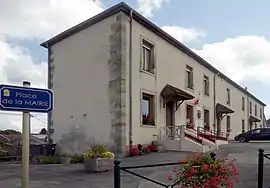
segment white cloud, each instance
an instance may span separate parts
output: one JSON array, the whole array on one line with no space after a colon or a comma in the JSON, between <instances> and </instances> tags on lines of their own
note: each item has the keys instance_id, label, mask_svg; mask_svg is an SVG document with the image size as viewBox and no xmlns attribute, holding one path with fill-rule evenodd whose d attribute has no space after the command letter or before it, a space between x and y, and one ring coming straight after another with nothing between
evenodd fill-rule
<instances>
[{"instance_id":1,"label":"white cloud","mask_svg":"<svg viewBox=\"0 0 270 188\"><path fill-rule=\"evenodd\" d=\"M270 104L269 104L265 107L264 111L265 111L266 120L270 118Z\"/></svg>"},{"instance_id":2,"label":"white cloud","mask_svg":"<svg viewBox=\"0 0 270 188\"><path fill-rule=\"evenodd\" d=\"M30 81L33 87L39 87L44 88L46 87L47 73L47 66L45 62L39 64L35 64L33 60L29 51L15 44L8 43L3 37L0 40L0 83L10 84L15 85L21 85L24 80ZM12 128L17 130L21 130L21 113L7 112L0 112L0 129L5 129ZM46 121L46 115L42 114L36 114L38 119L32 117L32 131L39 131L42 127L46 127L45 123ZM15 113L17 115L11 115Z\"/></svg>"},{"instance_id":3,"label":"white cloud","mask_svg":"<svg viewBox=\"0 0 270 188\"><path fill-rule=\"evenodd\" d=\"M162 29L173 37L181 42L185 43L196 40L197 39L200 37L204 37L205 35L204 33L193 28L186 28L175 26L163 26Z\"/></svg>"},{"instance_id":4,"label":"white cloud","mask_svg":"<svg viewBox=\"0 0 270 188\"><path fill-rule=\"evenodd\" d=\"M15 0L4 0L0 2L0 28L1 26L0 34L11 37L16 37L24 39L31 39L35 38L40 39L51 37L56 34L87 19L100 12L103 10L100 1L94 0L69 0L71 1L63 0L25 0L21 1Z\"/></svg>"},{"instance_id":5,"label":"white cloud","mask_svg":"<svg viewBox=\"0 0 270 188\"><path fill-rule=\"evenodd\" d=\"M139 9L138 9L141 14L142 14L146 17L151 17L153 16L153 12L155 9L159 9L161 8L163 4L170 2L170 0L137 0L139 4Z\"/></svg>"},{"instance_id":6,"label":"white cloud","mask_svg":"<svg viewBox=\"0 0 270 188\"><path fill-rule=\"evenodd\" d=\"M202 49L198 50L193 50L198 54L227 75L235 81L239 83L244 80L254 80L259 81L270 86L270 76L269 72L270 68L270 41L263 37L257 36L241 36L236 38L229 38L223 41L218 43L208 44L203 45Z\"/></svg>"},{"instance_id":7,"label":"white cloud","mask_svg":"<svg viewBox=\"0 0 270 188\"><path fill-rule=\"evenodd\" d=\"M85 20L102 11L103 9L100 1L94 0L74 0L70 1L60 0L26 0L22 1L12 0L0 1L0 55L0 83L17 85L21 85L23 80L31 81L33 87L38 87L45 88L47 80L47 64L44 62L34 62L31 52L27 49L16 44L7 42L6 38L15 38L25 40L34 39L43 40L53 36L60 32ZM15 112L0 112L0 129L4 129L11 128L21 130L21 117L20 113L14 113L17 115L11 115ZM41 128L46 127L46 115L42 114L34 114L39 119L32 118L31 124L32 122L31 131L38 132Z\"/></svg>"},{"instance_id":8,"label":"white cloud","mask_svg":"<svg viewBox=\"0 0 270 188\"><path fill-rule=\"evenodd\" d=\"M244 80L246 81L250 80L254 81L255 80L265 84L270 87L270 76L269 72L270 68L270 41L263 37L259 36L241 36L234 38L228 38L223 41L211 44L207 44L203 45L201 49L194 49L192 50L228 76L233 80L238 83ZM204 34L193 29L187 29L175 26L166 26L162 28L171 35L180 41L185 43L190 41L195 40L199 37L204 37ZM270 103L265 109L266 116L270 118Z\"/></svg>"}]
</instances>

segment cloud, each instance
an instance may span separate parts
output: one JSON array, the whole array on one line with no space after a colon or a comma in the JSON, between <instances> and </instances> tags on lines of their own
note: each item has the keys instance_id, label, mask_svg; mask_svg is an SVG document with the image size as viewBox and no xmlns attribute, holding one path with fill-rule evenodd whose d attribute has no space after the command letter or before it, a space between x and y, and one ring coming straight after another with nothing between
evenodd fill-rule
<instances>
[{"instance_id":1,"label":"cloud","mask_svg":"<svg viewBox=\"0 0 270 188\"><path fill-rule=\"evenodd\" d=\"M47 76L47 62L36 62L33 58L33 54L28 49L8 41L14 41L11 39L28 40L38 39L38 41L46 39L55 35L60 32L81 22L95 15L103 10L102 5L98 0L74 0L70 1L60 0L26 0L22 1L12 0L0 1L0 55L0 83L16 85L21 85L23 80L31 81L33 87L37 87L46 88ZM5 129L10 128L18 130L22 130L21 113L7 112L0 112L0 129ZM38 132L41 128L46 127L46 120L47 116L43 114L34 114L36 118L31 118L31 131Z\"/></svg>"},{"instance_id":2,"label":"cloud","mask_svg":"<svg viewBox=\"0 0 270 188\"><path fill-rule=\"evenodd\" d=\"M24 80L30 81L33 87L39 87L44 88L46 87L47 73L47 65L44 61L38 64L34 62L30 52L26 49L15 44L9 43L2 37L0 40L0 83L10 84L15 85L21 85ZM21 117L21 113L7 112L0 112L0 129L12 128L17 130L21 130L21 124L22 126ZM45 123L46 121L46 115L42 114L36 114L38 119L32 117L32 131L39 131L42 127L46 127Z\"/></svg>"},{"instance_id":3,"label":"cloud","mask_svg":"<svg viewBox=\"0 0 270 188\"><path fill-rule=\"evenodd\" d=\"M221 42L210 44L206 44L199 50L194 50L195 52L235 81L239 83L244 80L255 80L261 82L270 86L270 76L269 72L270 68L270 41L263 37L259 36L241 36L234 38L228 38Z\"/></svg>"},{"instance_id":4,"label":"cloud","mask_svg":"<svg viewBox=\"0 0 270 188\"><path fill-rule=\"evenodd\" d=\"M264 111L265 111L266 120L270 118L270 104L269 104L265 107Z\"/></svg>"},{"instance_id":5,"label":"cloud","mask_svg":"<svg viewBox=\"0 0 270 188\"><path fill-rule=\"evenodd\" d=\"M168 3L171 1L169 0L137 0L139 5L139 9L138 7L139 12L145 16L146 17L151 17L153 16L153 12L155 9L159 9L161 8L163 4Z\"/></svg>"},{"instance_id":6,"label":"cloud","mask_svg":"<svg viewBox=\"0 0 270 188\"><path fill-rule=\"evenodd\" d=\"M270 87L270 76L269 72L270 68L270 41L264 37L260 36L241 36L233 38L228 38L223 41L215 43L209 44L205 44L199 49L194 49L192 50L210 63L215 67L224 73L237 83L250 81L257 81L267 85ZM161 28L170 34L181 42L185 43L196 40L197 38L206 36L203 32L200 32L195 29L188 29L175 26L165 26ZM270 103L265 109L266 116L270 118Z\"/></svg>"},{"instance_id":7,"label":"cloud","mask_svg":"<svg viewBox=\"0 0 270 188\"><path fill-rule=\"evenodd\" d=\"M0 2L0 28L1 26L0 34L10 37L13 37L23 39L45 39L51 37L56 34L85 20L101 12L103 9L100 1L94 0L69 0L71 1L63 0L25 0L21 1L15 0L5 0Z\"/></svg>"},{"instance_id":8,"label":"cloud","mask_svg":"<svg viewBox=\"0 0 270 188\"><path fill-rule=\"evenodd\" d=\"M162 29L166 32L172 36L176 39L180 41L180 42L187 43L191 41L193 41L199 38L200 37L205 37L205 35L204 33L193 28L185 28L177 26L163 26Z\"/></svg>"}]
</instances>

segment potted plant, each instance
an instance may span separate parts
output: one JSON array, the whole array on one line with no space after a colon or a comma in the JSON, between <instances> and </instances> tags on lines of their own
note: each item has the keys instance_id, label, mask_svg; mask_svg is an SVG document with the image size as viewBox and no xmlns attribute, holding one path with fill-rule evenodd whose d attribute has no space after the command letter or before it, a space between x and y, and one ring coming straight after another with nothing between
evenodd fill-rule
<instances>
[{"instance_id":1,"label":"potted plant","mask_svg":"<svg viewBox=\"0 0 270 188\"><path fill-rule=\"evenodd\" d=\"M173 171L173 175L167 178L172 181L177 185L181 187L216 188L224 188L233 187L233 184L237 181L236 177L238 173L233 163L236 160L226 160L224 159L220 160L216 160L208 154L195 154L184 161L179 161L179 166L175 167Z\"/></svg>"},{"instance_id":2,"label":"potted plant","mask_svg":"<svg viewBox=\"0 0 270 188\"><path fill-rule=\"evenodd\" d=\"M85 171L90 172L98 172L109 171L113 169L113 165L114 155L112 152L109 152L104 144L94 144L90 149L85 152L84 153L84 167Z\"/></svg>"},{"instance_id":3,"label":"potted plant","mask_svg":"<svg viewBox=\"0 0 270 188\"><path fill-rule=\"evenodd\" d=\"M60 163L63 164L70 164L71 158L69 155L65 154L61 154L60 157Z\"/></svg>"}]
</instances>

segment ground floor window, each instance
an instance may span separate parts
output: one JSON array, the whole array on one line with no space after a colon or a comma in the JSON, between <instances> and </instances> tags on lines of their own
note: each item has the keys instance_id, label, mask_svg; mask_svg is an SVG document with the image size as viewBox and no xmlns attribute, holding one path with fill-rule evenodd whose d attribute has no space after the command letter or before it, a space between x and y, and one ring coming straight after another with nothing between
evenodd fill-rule
<instances>
[{"instance_id":1,"label":"ground floor window","mask_svg":"<svg viewBox=\"0 0 270 188\"><path fill-rule=\"evenodd\" d=\"M242 133L246 132L245 131L245 122L246 121L242 120Z\"/></svg>"},{"instance_id":2,"label":"ground floor window","mask_svg":"<svg viewBox=\"0 0 270 188\"><path fill-rule=\"evenodd\" d=\"M142 95L142 99L141 103L142 111L141 116L142 114L142 121L143 125L155 125L155 96L147 93L143 93Z\"/></svg>"},{"instance_id":3,"label":"ground floor window","mask_svg":"<svg viewBox=\"0 0 270 188\"><path fill-rule=\"evenodd\" d=\"M227 123L226 121L227 125L227 132L231 132L231 117L227 115Z\"/></svg>"},{"instance_id":4,"label":"ground floor window","mask_svg":"<svg viewBox=\"0 0 270 188\"><path fill-rule=\"evenodd\" d=\"M207 130L211 129L210 128L210 115L209 110L205 109L204 110L204 128Z\"/></svg>"},{"instance_id":5,"label":"ground floor window","mask_svg":"<svg viewBox=\"0 0 270 188\"><path fill-rule=\"evenodd\" d=\"M194 127L194 123L193 110L193 106L189 105L186 105L186 114L187 128L193 128Z\"/></svg>"}]
</instances>

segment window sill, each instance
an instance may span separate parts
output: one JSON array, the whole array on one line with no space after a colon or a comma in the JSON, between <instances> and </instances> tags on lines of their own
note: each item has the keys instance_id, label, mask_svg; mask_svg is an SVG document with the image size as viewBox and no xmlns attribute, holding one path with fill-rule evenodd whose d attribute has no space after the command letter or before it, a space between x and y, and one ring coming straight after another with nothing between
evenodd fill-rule
<instances>
[{"instance_id":1,"label":"window sill","mask_svg":"<svg viewBox=\"0 0 270 188\"><path fill-rule=\"evenodd\" d=\"M186 88L185 86L186 90L188 90L192 92L194 92L194 88L191 88L186 86Z\"/></svg>"},{"instance_id":2,"label":"window sill","mask_svg":"<svg viewBox=\"0 0 270 188\"><path fill-rule=\"evenodd\" d=\"M152 125L153 124L141 124L141 127L150 128L156 128L156 124Z\"/></svg>"},{"instance_id":3,"label":"window sill","mask_svg":"<svg viewBox=\"0 0 270 188\"><path fill-rule=\"evenodd\" d=\"M203 94L204 97L210 98L210 95Z\"/></svg>"},{"instance_id":4,"label":"window sill","mask_svg":"<svg viewBox=\"0 0 270 188\"><path fill-rule=\"evenodd\" d=\"M151 76L156 77L156 74L143 69L140 69L140 72L147 74Z\"/></svg>"}]
</instances>

